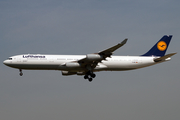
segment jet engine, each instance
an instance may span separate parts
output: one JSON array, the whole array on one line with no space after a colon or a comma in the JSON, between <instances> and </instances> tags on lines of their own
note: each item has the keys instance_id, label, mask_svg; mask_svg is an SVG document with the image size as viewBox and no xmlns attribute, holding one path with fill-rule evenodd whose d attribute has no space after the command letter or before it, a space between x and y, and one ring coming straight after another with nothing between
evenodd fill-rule
<instances>
[{"instance_id":1,"label":"jet engine","mask_svg":"<svg viewBox=\"0 0 180 120\"><path fill-rule=\"evenodd\" d=\"M86 73L82 72L75 72L65 71L60 71L63 73L61 74L65 76L72 75L76 75L74 74L80 75L84 75Z\"/></svg>"},{"instance_id":2,"label":"jet engine","mask_svg":"<svg viewBox=\"0 0 180 120\"><path fill-rule=\"evenodd\" d=\"M86 57L87 60L92 61L99 60L103 60L103 57L101 55L97 54L87 54Z\"/></svg>"},{"instance_id":3,"label":"jet engine","mask_svg":"<svg viewBox=\"0 0 180 120\"><path fill-rule=\"evenodd\" d=\"M60 71L63 73L61 74L65 76L72 75L76 74L76 72L74 72L64 71Z\"/></svg>"},{"instance_id":4,"label":"jet engine","mask_svg":"<svg viewBox=\"0 0 180 120\"><path fill-rule=\"evenodd\" d=\"M80 64L75 62L71 62L64 64L67 66L65 67L74 68L80 67Z\"/></svg>"},{"instance_id":5,"label":"jet engine","mask_svg":"<svg viewBox=\"0 0 180 120\"><path fill-rule=\"evenodd\" d=\"M78 72L75 74L80 75L85 75L85 73L83 72Z\"/></svg>"}]
</instances>

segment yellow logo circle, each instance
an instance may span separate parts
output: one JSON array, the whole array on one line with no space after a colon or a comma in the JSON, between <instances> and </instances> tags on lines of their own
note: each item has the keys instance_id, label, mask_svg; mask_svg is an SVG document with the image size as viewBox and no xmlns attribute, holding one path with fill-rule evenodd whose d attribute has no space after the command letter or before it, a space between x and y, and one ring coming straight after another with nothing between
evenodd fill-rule
<instances>
[{"instance_id":1,"label":"yellow logo circle","mask_svg":"<svg viewBox=\"0 0 180 120\"><path fill-rule=\"evenodd\" d=\"M166 50L167 46L167 45L164 41L160 41L159 43L158 41L157 48L161 51L162 51Z\"/></svg>"}]
</instances>

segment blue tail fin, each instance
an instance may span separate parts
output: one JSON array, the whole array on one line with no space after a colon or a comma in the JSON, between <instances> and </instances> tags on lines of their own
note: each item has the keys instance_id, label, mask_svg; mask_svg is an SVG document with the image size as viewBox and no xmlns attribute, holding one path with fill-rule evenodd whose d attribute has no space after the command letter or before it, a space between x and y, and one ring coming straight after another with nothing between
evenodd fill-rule
<instances>
[{"instance_id":1,"label":"blue tail fin","mask_svg":"<svg viewBox=\"0 0 180 120\"><path fill-rule=\"evenodd\" d=\"M143 55L141 56L164 56L165 54L167 49L172 37L172 35L167 36L167 35L163 36L149 51Z\"/></svg>"}]
</instances>

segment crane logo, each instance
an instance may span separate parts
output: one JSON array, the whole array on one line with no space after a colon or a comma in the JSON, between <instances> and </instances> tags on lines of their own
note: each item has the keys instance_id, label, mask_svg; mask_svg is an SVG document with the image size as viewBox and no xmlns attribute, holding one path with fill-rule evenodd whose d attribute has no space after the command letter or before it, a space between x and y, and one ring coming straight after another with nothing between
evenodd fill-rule
<instances>
[{"instance_id":1,"label":"crane logo","mask_svg":"<svg viewBox=\"0 0 180 120\"><path fill-rule=\"evenodd\" d=\"M164 41L160 41L159 43L158 41L157 48L161 51L162 51L166 50L167 46L167 45Z\"/></svg>"}]
</instances>

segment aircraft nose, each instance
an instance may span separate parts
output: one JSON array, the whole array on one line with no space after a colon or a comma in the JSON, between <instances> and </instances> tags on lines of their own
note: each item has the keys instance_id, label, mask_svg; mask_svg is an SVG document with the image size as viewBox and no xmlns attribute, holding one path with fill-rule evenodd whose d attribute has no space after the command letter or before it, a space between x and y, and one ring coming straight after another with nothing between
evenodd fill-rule
<instances>
[{"instance_id":1,"label":"aircraft nose","mask_svg":"<svg viewBox=\"0 0 180 120\"><path fill-rule=\"evenodd\" d=\"M9 63L8 60L4 60L6 61L3 61L3 64L7 65Z\"/></svg>"}]
</instances>

